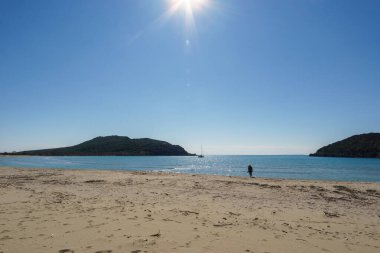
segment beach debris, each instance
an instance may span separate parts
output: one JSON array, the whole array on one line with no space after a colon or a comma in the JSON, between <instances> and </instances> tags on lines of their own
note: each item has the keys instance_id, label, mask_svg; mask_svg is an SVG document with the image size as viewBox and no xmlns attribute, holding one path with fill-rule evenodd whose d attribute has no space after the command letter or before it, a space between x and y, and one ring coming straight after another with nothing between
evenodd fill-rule
<instances>
[{"instance_id":1,"label":"beach debris","mask_svg":"<svg viewBox=\"0 0 380 253\"><path fill-rule=\"evenodd\" d=\"M159 229L158 233L156 233L149 236L153 237L160 237L161 235L160 231Z\"/></svg>"},{"instance_id":2,"label":"beach debris","mask_svg":"<svg viewBox=\"0 0 380 253\"><path fill-rule=\"evenodd\" d=\"M365 194L368 196L376 197L380 198L380 192L376 190L372 189L367 189Z\"/></svg>"},{"instance_id":3,"label":"beach debris","mask_svg":"<svg viewBox=\"0 0 380 253\"><path fill-rule=\"evenodd\" d=\"M213 226L217 227L230 226L234 224L232 223L219 223L217 224L213 224Z\"/></svg>"},{"instance_id":4,"label":"beach debris","mask_svg":"<svg viewBox=\"0 0 380 253\"><path fill-rule=\"evenodd\" d=\"M84 181L84 183L104 183L107 181L103 180L86 180L88 181Z\"/></svg>"},{"instance_id":5,"label":"beach debris","mask_svg":"<svg viewBox=\"0 0 380 253\"><path fill-rule=\"evenodd\" d=\"M230 215L240 216L242 214L238 213L229 212Z\"/></svg>"},{"instance_id":6,"label":"beach debris","mask_svg":"<svg viewBox=\"0 0 380 253\"><path fill-rule=\"evenodd\" d=\"M341 191L345 191L351 193L355 193L356 191L346 186L338 185L334 185L336 186L333 186L336 190Z\"/></svg>"},{"instance_id":7,"label":"beach debris","mask_svg":"<svg viewBox=\"0 0 380 253\"><path fill-rule=\"evenodd\" d=\"M326 189L322 187L318 186L310 185L309 188L317 191L322 192L326 191Z\"/></svg>"},{"instance_id":8,"label":"beach debris","mask_svg":"<svg viewBox=\"0 0 380 253\"><path fill-rule=\"evenodd\" d=\"M63 249L58 251L60 252L58 253L74 253L74 250L68 249Z\"/></svg>"},{"instance_id":9,"label":"beach debris","mask_svg":"<svg viewBox=\"0 0 380 253\"><path fill-rule=\"evenodd\" d=\"M330 212L324 211L325 216L330 218L339 217L341 216L337 213Z\"/></svg>"},{"instance_id":10,"label":"beach debris","mask_svg":"<svg viewBox=\"0 0 380 253\"><path fill-rule=\"evenodd\" d=\"M180 213L186 216L188 216L190 214L200 214L198 212L188 211L179 211Z\"/></svg>"},{"instance_id":11,"label":"beach debris","mask_svg":"<svg viewBox=\"0 0 380 253\"><path fill-rule=\"evenodd\" d=\"M184 210L178 210L180 213L186 216L188 216L190 214L194 214L199 215L199 212Z\"/></svg>"}]
</instances>

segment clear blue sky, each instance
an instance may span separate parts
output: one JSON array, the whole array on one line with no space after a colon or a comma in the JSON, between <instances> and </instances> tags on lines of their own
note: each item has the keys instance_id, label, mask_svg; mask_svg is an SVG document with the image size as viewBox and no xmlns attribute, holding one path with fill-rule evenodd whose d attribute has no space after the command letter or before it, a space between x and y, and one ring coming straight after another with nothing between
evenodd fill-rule
<instances>
[{"instance_id":1,"label":"clear blue sky","mask_svg":"<svg viewBox=\"0 0 380 253\"><path fill-rule=\"evenodd\" d=\"M182 146L190 152L199 152L202 143L206 154L307 154L324 145L355 134L380 131L380 0L210 0L200 8L193 7L195 25L189 27L184 20L190 15L181 7L171 15L167 15L170 4L168 0L64 0L23 0L0 0L0 151L14 151L73 145L97 136L120 135L136 138L145 137L164 140Z\"/></svg>"}]
</instances>

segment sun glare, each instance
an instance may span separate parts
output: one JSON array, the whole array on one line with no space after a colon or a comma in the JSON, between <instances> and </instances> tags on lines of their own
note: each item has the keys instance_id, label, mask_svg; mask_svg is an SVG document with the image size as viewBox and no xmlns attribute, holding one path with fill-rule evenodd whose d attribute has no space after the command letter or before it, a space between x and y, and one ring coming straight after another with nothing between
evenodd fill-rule
<instances>
[{"instance_id":1,"label":"sun glare","mask_svg":"<svg viewBox=\"0 0 380 253\"><path fill-rule=\"evenodd\" d=\"M193 30L196 28L195 25L194 12L199 11L204 8L208 5L209 0L169 0L169 7L168 14L171 15L180 11L183 11L184 13L185 20L186 24L186 29L189 30Z\"/></svg>"},{"instance_id":2,"label":"sun glare","mask_svg":"<svg viewBox=\"0 0 380 253\"><path fill-rule=\"evenodd\" d=\"M170 4L173 8L173 6L177 9L181 8L182 9L186 11L186 12L191 11L197 10L203 7L207 4L207 0L170 0Z\"/></svg>"}]
</instances>

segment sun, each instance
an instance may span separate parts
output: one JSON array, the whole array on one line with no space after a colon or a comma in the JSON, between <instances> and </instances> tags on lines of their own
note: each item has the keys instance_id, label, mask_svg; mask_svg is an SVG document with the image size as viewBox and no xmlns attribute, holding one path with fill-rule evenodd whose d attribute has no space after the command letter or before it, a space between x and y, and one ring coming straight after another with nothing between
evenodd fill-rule
<instances>
[{"instance_id":1,"label":"sun","mask_svg":"<svg viewBox=\"0 0 380 253\"><path fill-rule=\"evenodd\" d=\"M169 4L169 8L167 12L168 15L170 16L181 11L184 13L185 23L186 29L189 34L190 32L196 30L196 29L194 13L199 11L207 7L207 6L211 0L168 0Z\"/></svg>"},{"instance_id":2,"label":"sun","mask_svg":"<svg viewBox=\"0 0 380 253\"><path fill-rule=\"evenodd\" d=\"M187 12L192 12L196 10L198 10L207 5L208 0L170 0L170 6L173 7L178 10L178 9L182 9L186 11Z\"/></svg>"}]
</instances>

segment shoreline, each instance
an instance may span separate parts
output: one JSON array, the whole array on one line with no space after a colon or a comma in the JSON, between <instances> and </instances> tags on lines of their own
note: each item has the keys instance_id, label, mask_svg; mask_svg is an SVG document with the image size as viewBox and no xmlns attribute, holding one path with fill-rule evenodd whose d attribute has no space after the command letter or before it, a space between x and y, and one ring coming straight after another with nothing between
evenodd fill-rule
<instances>
[{"instance_id":1,"label":"shoreline","mask_svg":"<svg viewBox=\"0 0 380 253\"><path fill-rule=\"evenodd\" d=\"M163 172L57 169L45 169L0 167L0 223L2 227L0 234L0 248L6 252L100 252L182 252L316 252L324 251L337 252L377 252L380 248L380 184L376 182L351 182L333 181L255 178L198 174L184 174Z\"/></svg>"},{"instance_id":2,"label":"shoreline","mask_svg":"<svg viewBox=\"0 0 380 253\"><path fill-rule=\"evenodd\" d=\"M46 172L53 171L70 171L79 173L84 172L94 173L98 172L103 173L111 173L115 172L136 175L149 175L153 176L155 175L159 176L166 175L176 175L181 176L181 175L194 177L199 176L203 177L207 177L210 179L224 179L245 180L275 182L280 182L282 181L290 183L292 182L296 183L298 182L303 183L340 184L338 183L347 184L375 184L380 186L380 182L374 181L344 181L329 179L304 179L284 178L280 178L258 177L254 176L251 178L248 176L237 176L225 175L213 174L191 173L174 172L168 171L146 170L136 170L114 169L91 169L69 168L40 168L26 167L4 166L0 166L0 170L3 169L10 169L23 171L25 170Z\"/></svg>"},{"instance_id":3,"label":"shoreline","mask_svg":"<svg viewBox=\"0 0 380 253\"><path fill-rule=\"evenodd\" d=\"M187 157L176 158L168 157L74 157L38 157L34 156L24 157L0 157L0 166L26 167L41 168L76 169L119 170L139 170L162 171L176 173L193 173L213 175L218 175L246 177L248 175L246 171L247 164L254 164L254 176L279 179L294 180L314 180L348 182L380 182L380 175L378 171L380 164L377 160L369 159L361 159L351 163L351 158L334 158L339 160L330 162L329 158L311 158L307 156L251 156L243 157L239 156L236 158L232 156L218 156L203 159Z\"/></svg>"},{"instance_id":4,"label":"shoreline","mask_svg":"<svg viewBox=\"0 0 380 253\"><path fill-rule=\"evenodd\" d=\"M173 172L170 170L163 171L153 170L137 170L115 169L109 169L105 168L97 169L92 169L82 168L84 169L76 168L46 168L40 167L36 168L32 167L24 167L8 166L4 166L0 165L0 169L9 168L24 170L52 170L75 171L79 172L83 171L98 172L96 171L113 172L121 172L130 173L130 172L139 174L143 175L148 174L163 174L186 175L201 175L213 177L220 177L240 179L265 180L274 181L278 180L289 181L312 182L341 183L357 183L364 184L368 183L373 184L379 184L380 186L380 181L349 181L329 179L303 179L289 178L285 178L277 177L279 178L262 177L258 177L254 176L250 179L248 175L246 176L241 176L227 175L215 174L193 173Z\"/></svg>"}]
</instances>

